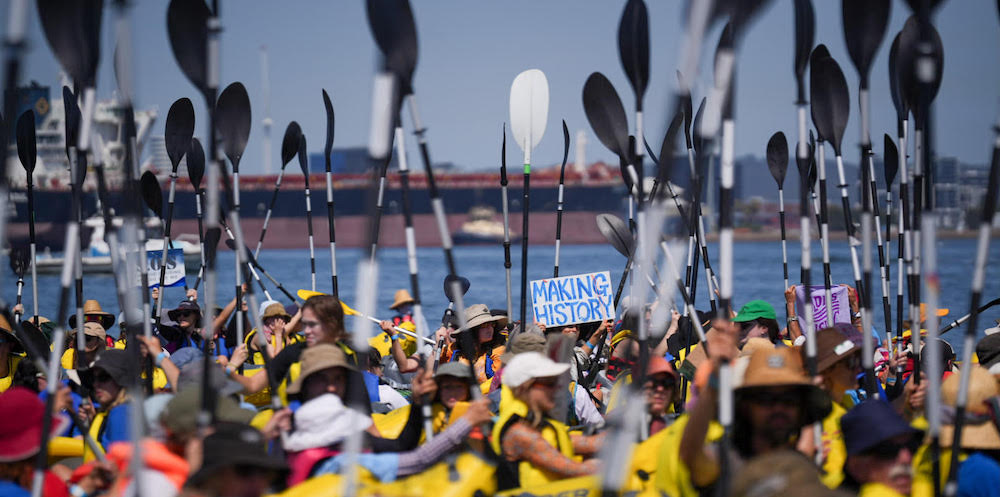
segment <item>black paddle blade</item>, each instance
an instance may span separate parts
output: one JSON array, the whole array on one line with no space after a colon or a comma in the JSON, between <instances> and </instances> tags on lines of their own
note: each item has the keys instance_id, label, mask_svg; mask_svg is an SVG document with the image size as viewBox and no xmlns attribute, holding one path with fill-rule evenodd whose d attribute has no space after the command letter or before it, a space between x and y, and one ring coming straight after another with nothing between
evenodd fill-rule
<instances>
[{"instance_id":1,"label":"black paddle blade","mask_svg":"<svg viewBox=\"0 0 1000 497\"><path fill-rule=\"evenodd\" d=\"M906 0L908 5L914 13L918 13L920 9L922 1L920 0ZM929 0L929 5L932 14L943 2L943 0Z\"/></svg>"},{"instance_id":2,"label":"black paddle blade","mask_svg":"<svg viewBox=\"0 0 1000 497\"><path fill-rule=\"evenodd\" d=\"M845 40L850 57L859 74L862 88L868 88L868 78L872 62L880 45L884 39L891 12L891 0L842 0L842 17Z\"/></svg>"},{"instance_id":3,"label":"black paddle blade","mask_svg":"<svg viewBox=\"0 0 1000 497\"><path fill-rule=\"evenodd\" d=\"M798 100L803 103L806 99L804 80L805 73L813 47L815 35L815 17L811 0L794 0L795 39L794 68L797 84Z\"/></svg>"},{"instance_id":4,"label":"black paddle blade","mask_svg":"<svg viewBox=\"0 0 1000 497\"><path fill-rule=\"evenodd\" d=\"M900 34L899 68L901 72L901 88L904 94L904 99L911 104L914 118L918 127L923 130L926 117L920 105L915 105L919 100L922 85L918 78L920 31L919 22L915 16L911 16L906 22ZM936 96L940 86L943 73L944 59L944 51L942 42L939 34L933 25L929 25L931 36L930 56L933 60L933 70L932 79L927 84L929 94L925 96L928 103L932 102Z\"/></svg>"},{"instance_id":5,"label":"black paddle blade","mask_svg":"<svg viewBox=\"0 0 1000 497\"><path fill-rule=\"evenodd\" d=\"M296 121L292 121L287 125L283 138L281 152L283 168L293 159L298 152L299 146L299 138L302 134L300 126Z\"/></svg>"},{"instance_id":6,"label":"black paddle blade","mask_svg":"<svg viewBox=\"0 0 1000 497\"><path fill-rule=\"evenodd\" d=\"M187 98L181 98L174 102L169 109L166 122L164 135L166 151L171 162L173 171L176 172L181 160L190 147L195 125L195 115L192 102Z\"/></svg>"},{"instance_id":7,"label":"black paddle blade","mask_svg":"<svg viewBox=\"0 0 1000 497\"><path fill-rule=\"evenodd\" d=\"M29 183L31 183L31 176L35 167L37 155L36 141L35 118L34 112L30 109L21 114L16 123L16 141L18 157L27 174Z\"/></svg>"},{"instance_id":8,"label":"black paddle blade","mask_svg":"<svg viewBox=\"0 0 1000 497\"><path fill-rule=\"evenodd\" d=\"M899 159L897 146L892 138L888 134L884 134L884 152L883 157L885 178L885 182L888 188L894 182L898 169L898 161Z\"/></svg>"},{"instance_id":9,"label":"black paddle blade","mask_svg":"<svg viewBox=\"0 0 1000 497\"><path fill-rule=\"evenodd\" d=\"M629 229L624 220L619 217L612 214L604 213L596 216L596 220L598 228L601 233L610 244L621 254L627 258L631 256L634 248L634 239Z\"/></svg>"},{"instance_id":10,"label":"black paddle blade","mask_svg":"<svg viewBox=\"0 0 1000 497\"><path fill-rule=\"evenodd\" d=\"M326 115L326 139L324 151L325 157L329 158L330 154L331 154L334 141L335 121L335 116L333 107L329 96L325 89L323 89L322 93Z\"/></svg>"},{"instance_id":11,"label":"black paddle blade","mask_svg":"<svg viewBox=\"0 0 1000 497\"><path fill-rule=\"evenodd\" d=\"M463 296L467 293L471 285L470 281L463 277L455 275L449 275L444 278L443 287L444 293L451 303L458 300L458 295L454 294L453 290L454 284L457 281L458 282ZM458 310L458 312L462 312L464 310Z\"/></svg>"},{"instance_id":12,"label":"black paddle blade","mask_svg":"<svg viewBox=\"0 0 1000 497\"><path fill-rule=\"evenodd\" d=\"M683 114L684 135L687 148L693 148L692 137L692 123L694 119L692 96L690 87L681 87L680 90L682 92L680 105L678 110ZM678 69L677 74L679 82L684 82L683 76Z\"/></svg>"},{"instance_id":13,"label":"black paddle blade","mask_svg":"<svg viewBox=\"0 0 1000 497\"><path fill-rule=\"evenodd\" d=\"M225 154L232 164L235 173L239 171L239 163L248 141L251 127L251 111L249 97L245 88L242 83L236 82L229 85L220 95L216 108L216 126L219 137L223 144Z\"/></svg>"},{"instance_id":14,"label":"black paddle blade","mask_svg":"<svg viewBox=\"0 0 1000 497\"><path fill-rule=\"evenodd\" d=\"M418 53L415 23L411 7L408 0L367 0L366 4L369 26L377 45L385 58L384 62L386 69L396 74L402 84L401 95L407 95L412 93L412 78L415 71Z\"/></svg>"},{"instance_id":15,"label":"black paddle blade","mask_svg":"<svg viewBox=\"0 0 1000 497\"><path fill-rule=\"evenodd\" d=\"M30 250L27 245L19 244L15 244L10 248L9 260L10 266L16 276L20 279L30 267Z\"/></svg>"},{"instance_id":16,"label":"black paddle blade","mask_svg":"<svg viewBox=\"0 0 1000 497\"><path fill-rule=\"evenodd\" d=\"M506 155L506 123L504 123L502 127L502 135L501 158L501 185L506 186L508 181L507 180Z\"/></svg>"},{"instance_id":17,"label":"black paddle blade","mask_svg":"<svg viewBox=\"0 0 1000 497\"><path fill-rule=\"evenodd\" d=\"M659 159L655 159L647 143L646 148L650 155L661 169L665 167L669 169L671 162L670 158L674 156L674 144L677 137L680 133L680 128L684 125L685 115L681 109L678 109L668 128L660 147L658 155ZM658 175L658 179L663 182L665 177L661 171Z\"/></svg>"},{"instance_id":18,"label":"black paddle blade","mask_svg":"<svg viewBox=\"0 0 1000 497\"><path fill-rule=\"evenodd\" d=\"M694 149L696 153L700 154L708 152L705 148L708 138L703 136L699 131L702 126L701 126L703 114L706 103L706 98L703 97L699 105L699 107L695 115L692 127L694 137L693 142Z\"/></svg>"},{"instance_id":19,"label":"black paddle blade","mask_svg":"<svg viewBox=\"0 0 1000 497\"><path fill-rule=\"evenodd\" d=\"M211 12L204 0L171 0L167 12L167 27L171 48L175 58L182 71L192 84L207 96L208 92L206 61L208 32L207 23L211 16Z\"/></svg>"},{"instance_id":20,"label":"black paddle blade","mask_svg":"<svg viewBox=\"0 0 1000 497\"><path fill-rule=\"evenodd\" d=\"M783 183L786 175L789 158L789 151L786 137L783 132L779 131L772 135L767 144L766 153L768 168L772 176L775 180L779 189L783 188Z\"/></svg>"},{"instance_id":21,"label":"black paddle blade","mask_svg":"<svg viewBox=\"0 0 1000 497\"><path fill-rule=\"evenodd\" d=\"M567 164L568 158L568 153L570 145L570 137L568 129L565 120L562 120L562 125L564 141L564 156L561 164L560 173L560 178L559 180L560 184L564 183L565 175L565 169ZM505 142L505 136L504 139Z\"/></svg>"},{"instance_id":22,"label":"black paddle blade","mask_svg":"<svg viewBox=\"0 0 1000 497\"><path fill-rule=\"evenodd\" d=\"M214 263L216 256L218 245L221 235L221 229L217 227L213 227L206 230L204 237L205 257L206 265L210 266Z\"/></svg>"},{"instance_id":23,"label":"black paddle blade","mask_svg":"<svg viewBox=\"0 0 1000 497\"><path fill-rule=\"evenodd\" d=\"M81 112L77 103L76 95L67 86L63 86L64 124L65 149L68 160L71 160L69 149L78 145L80 124L82 119Z\"/></svg>"},{"instance_id":24,"label":"black paddle blade","mask_svg":"<svg viewBox=\"0 0 1000 497\"><path fill-rule=\"evenodd\" d=\"M140 188L143 199L146 205L158 218L162 218L163 206L163 197L160 185L154 174L149 171L145 171L140 178Z\"/></svg>"},{"instance_id":25,"label":"black paddle blade","mask_svg":"<svg viewBox=\"0 0 1000 497\"><path fill-rule=\"evenodd\" d=\"M649 37L648 14L646 6L643 0L628 0L620 20L618 31L618 44L620 60L636 96L636 111L642 112L642 100L649 81Z\"/></svg>"},{"instance_id":26,"label":"black paddle blade","mask_svg":"<svg viewBox=\"0 0 1000 497\"><path fill-rule=\"evenodd\" d=\"M897 34L894 39L891 45L888 60L888 70L890 93L897 115L897 119L900 123L907 118L909 111L909 104L904 99L901 80L902 76L900 72L899 60L900 38L901 34Z\"/></svg>"},{"instance_id":27,"label":"black paddle blade","mask_svg":"<svg viewBox=\"0 0 1000 497\"><path fill-rule=\"evenodd\" d=\"M202 146L198 138L192 138L189 144L189 148L187 152L187 167L189 178L191 183L197 191L201 189L201 184L205 170L205 154Z\"/></svg>"},{"instance_id":28,"label":"black paddle blade","mask_svg":"<svg viewBox=\"0 0 1000 497\"><path fill-rule=\"evenodd\" d=\"M620 99L611 82L602 74L594 71L586 80L583 91L583 99L585 114L594 132L603 145L620 157L623 162L627 161L628 127L626 115Z\"/></svg>"},{"instance_id":29,"label":"black paddle blade","mask_svg":"<svg viewBox=\"0 0 1000 497\"><path fill-rule=\"evenodd\" d=\"M299 134L298 153L298 159L299 165L302 171L302 174L308 178L309 173L308 158L306 138L304 134Z\"/></svg>"},{"instance_id":30,"label":"black paddle blade","mask_svg":"<svg viewBox=\"0 0 1000 497\"><path fill-rule=\"evenodd\" d=\"M63 68L76 83L88 87L94 86L97 67L100 57L100 32L103 10L103 0L39 0L37 4L40 20L47 40L53 52Z\"/></svg>"},{"instance_id":31,"label":"black paddle blade","mask_svg":"<svg viewBox=\"0 0 1000 497\"><path fill-rule=\"evenodd\" d=\"M811 68L810 74L811 111L814 124L819 134L820 139L829 141L833 147L836 155L841 155L841 144L848 119L850 109L849 92L846 80L838 64L833 58L828 56L828 52L822 44L814 50L810 63Z\"/></svg>"}]
</instances>

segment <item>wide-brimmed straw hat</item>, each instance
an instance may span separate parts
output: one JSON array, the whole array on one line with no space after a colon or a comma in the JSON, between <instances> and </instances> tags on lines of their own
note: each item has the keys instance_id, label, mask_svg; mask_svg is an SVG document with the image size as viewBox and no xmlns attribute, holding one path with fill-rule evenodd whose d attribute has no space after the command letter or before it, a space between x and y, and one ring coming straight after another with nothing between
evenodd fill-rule
<instances>
[{"instance_id":1,"label":"wide-brimmed straw hat","mask_svg":"<svg viewBox=\"0 0 1000 497\"><path fill-rule=\"evenodd\" d=\"M116 320L115 315L104 311L97 300L85 300L83 307L83 314L86 321L90 321L92 317L97 318L105 330L110 329L114 324ZM76 315L71 315L68 320L69 328L76 328Z\"/></svg>"},{"instance_id":2,"label":"wide-brimmed straw hat","mask_svg":"<svg viewBox=\"0 0 1000 497\"><path fill-rule=\"evenodd\" d=\"M408 291L405 289L401 289L396 291L394 295L394 299L393 303L388 308L394 310L403 305L408 304L413 304L415 301Z\"/></svg>"},{"instance_id":3,"label":"wide-brimmed straw hat","mask_svg":"<svg viewBox=\"0 0 1000 497\"><path fill-rule=\"evenodd\" d=\"M303 350L300 361L301 371L299 375L287 388L287 394L299 394L306 378L310 375L323 370L335 367L341 367L353 371L356 369L347 359L346 354L339 347L329 344L318 344Z\"/></svg>"},{"instance_id":4,"label":"wide-brimmed straw hat","mask_svg":"<svg viewBox=\"0 0 1000 497\"><path fill-rule=\"evenodd\" d=\"M991 411L986 401L1000 394L996 379L983 366L969 365L962 374L971 374L965 416L960 446L964 449L986 449L991 450L1000 449L1000 433L993 421ZM953 444L955 408L960 382L960 374L951 374L943 383L941 389L942 411L942 425L940 429L940 444L945 447L949 447Z\"/></svg>"},{"instance_id":5,"label":"wide-brimmed straw hat","mask_svg":"<svg viewBox=\"0 0 1000 497\"><path fill-rule=\"evenodd\" d=\"M492 315L488 307L484 304L475 304L466 308L464 312L465 315L466 327L462 330L469 329L473 330L486 323L495 322L499 327L505 326L508 320L506 316L496 316Z\"/></svg>"},{"instance_id":6,"label":"wide-brimmed straw hat","mask_svg":"<svg viewBox=\"0 0 1000 497\"><path fill-rule=\"evenodd\" d=\"M829 395L824 391L811 383L804 369L800 355L793 348L781 347L770 351L760 350L751 356L741 385L734 391L738 401L740 396L778 387L793 387L801 393L805 416L804 423L810 423L823 418L829 413L832 407Z\"/></svg>"},{"instance_id":7,"label":"wide-brimmed straw hat","mask_svg":"<svg viewBox=\"0 0 1000 497\"><path fill-rule=\"evenodd\" d=\"M286 322L291 321L291 316L287 314L283 305L276 301L265 301L260 306L259 316L261 321L263 321L271 317L275 317L276 316L284 318Z\"/></svg>"}]
</instances>

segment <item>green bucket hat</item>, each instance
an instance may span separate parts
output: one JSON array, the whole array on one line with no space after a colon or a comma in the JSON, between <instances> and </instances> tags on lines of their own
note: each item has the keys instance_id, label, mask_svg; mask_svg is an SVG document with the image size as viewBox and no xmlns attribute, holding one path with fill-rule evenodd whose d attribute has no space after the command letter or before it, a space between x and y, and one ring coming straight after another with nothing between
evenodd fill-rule
<instances>
[{"instance_id":1,"label":"green bucket hat","mask_svg":"<svg viewBox=\"0 0 1000 497\"><path fill-rule=\"evenodd\" d=\"M731 320L734 322L746 322L761 318L776 320L777 318L774 308L768 303L762 300L752 300L743 305L736 316Z\"/></svg>"}]
</instances>

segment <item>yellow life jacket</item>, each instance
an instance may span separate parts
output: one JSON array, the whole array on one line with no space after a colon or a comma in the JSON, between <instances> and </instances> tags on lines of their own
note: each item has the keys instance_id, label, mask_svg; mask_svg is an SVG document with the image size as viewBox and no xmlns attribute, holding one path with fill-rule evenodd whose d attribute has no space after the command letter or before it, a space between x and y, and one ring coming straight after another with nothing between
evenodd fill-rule
<instances>
[{"instance_id":1,"label":"yellow life jacket","mask_svg":"<svg viewBox=\"0 0 1000 497\"><path fill-rule=\"evenodd\" d=\"M255 328L244 336L244 343L247 347L248 351L253 351L252 354L248 360L250 364L259 365L264 365L264 358L259 350L254 351L251 344L258 330ZM300 334L293 334L285 338L285 346L291 345L303 341L304 339ZM277 343L276 337L272 335L270 340L272 347L276 347Z\"/></svg>"},{"instance_id":2,"label":"yellow life jacket","mask_svg":"<svg viewBox=\"0 0 1000 497\"><path fill-rule=\"evenodd\" d=\"M633 446L631 453L631 460L625 486L620 490L624 492L643 492L652 491L655 476L660 457L662 444L667 437L667 429L663 429L639 444Z\"/></svg>"},{"instance_id":3,"label":"yellow life jacket","mask_svg":"<svg viewBox=\"0 0 1000 497\"><path fill-rule=\"evenodd\" d=\"M847 455L846 448L841 430L840 419L847 412L840 404L833 402L831 411L822 422L822 441L824 446L829 446L821 471L821 480L829 489L837 489L844 480L844 467Z\"/></svg>"},{"instance_id":4,"label":"yellow life jacket","mask_svg":"<svg viewBox=\"0 0 1000 497\"><path fill-rule=\"evenodd\" d=\"M373 413L371 416L375 425L382 437L391 439L398 438L405 426L410 414L411 405L407 405L386 413ZM440 403L434 402L432 406L432 422L433 432L437 434L445 430L466 412L469 406L469 402L457 402L450 412ZM421 433L421 444L425 434Z\"/></svg>"},{"instance_id":5,"label":"yellow life jacket","mask_svg":"<svg viewBox=\"0 0 1000 497\"><path fill-rule=\"evenodd\" d=\"M923 444L914 455L912 462L914 473L911 495L915 497L932 497L934 493L933 466L933 458L930 444ZM952 447L940 447L940 488L944 488L949 473ZM963 450L959 455L960 462L964 461L968 456Z\"/></svg>"},{"instance_id":6,"label":"yellow life jacket","mask_svg":"<svg viewBox=\"0 0 1000 497\"><path fill-rule=\"evenodd\" d=\"M8 356L8 375L0 379L0 393L4 392L11 386L15 371L22 357L18 355L10 354Z\"/></svg>"},{"instance_id":7,"label":"yellow life jacket","mask_svg":"<svg viewBox=\"0 0 1000 497\"><path fill-rule=\"evenodd\" d=\"M684 429L689 419L689 414L683 414L676 419L674 423L659 432L665 435L661 443L653 484L655 489L673 497L698 497L699 493L692 483L690 471L678 456ZM714 442L722 438L723 432L722 425L715 421L711 421L706 436L706 443Z\"/></svg>"},{"instance_id":8,"label":"yellow life jacket","mask_svg":"<svg viewBox=\"0 0 1000 497\"><path fill-rule=\"evenodd\" d=\"M106 412L97 412L91 423L89 432L97 447L104 453L105 449L100 442L100 436L104 423L106 420ZM96 456L87 444L84 442L84 449L83 458L84 462L89 462L96 459Z\"/></svg>"},{"instance_id":9,"label":"yellow life jacket","mask_svg":"<svg viewBox=\"0 0 1000 497\"><path fill-rule=\"evenodd\" d=\"M507 429L518 421L526 419L529 414L529 409L526 403L511 395L505 402L502 401L498 420L494 425L490 442L493 449L502 459L502 437ZM547 417L542 422L540 436L551 445L559 450L564 456L573 459L575 456L567 425ZM537 468L526 461L514 461L517 470L516 479L512 484L520 487L531 488L560 480L560 477L541 468Z\"/></svg>"},{"instance_id":10,"label":"yellow life jacket","mask_svg":"<svg viewBox=\"0 0 1000 497\"><path fill-rule=\"evenodd\" d=\"M369 339L369 346L376 349L380 353L381 357L386 357L391 353L392 338L384 331ZM416 339L404 334L400 333L397 339L400 343L405 355L408 357L412 355L416 352L417 346ZM405 329L412 329L412 323L406 322L399 326Z\"/></svg>"},{"instance_id":11,"label":"yellow life jacket","mask_svg":"<svg viewBox=\"0 0 1000 497\"><path fill-rule=\"evenodd\" d=\"M496 493L496 497L597 497L602 495L599 476L589 475L563 479L548 483L535 486L519 488Z\"/></svg>"}]
</instances>

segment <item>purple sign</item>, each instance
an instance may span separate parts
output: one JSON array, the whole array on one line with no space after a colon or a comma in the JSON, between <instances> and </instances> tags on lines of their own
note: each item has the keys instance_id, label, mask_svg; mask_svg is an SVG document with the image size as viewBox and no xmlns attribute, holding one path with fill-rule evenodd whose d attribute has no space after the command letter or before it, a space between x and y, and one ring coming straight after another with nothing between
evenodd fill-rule
<instances>
[{"instance_id":1,"label":"purple sign","mask_svg":"<svg viewBox=\"0 0 1000 497\"><path fill-rule=\"evenodd\" d=\"M831 291L831 306L832 323L851 323L851 312L847 286L832 286ZM825 300L825 286L811 286L810 293L813 311L813 319L817 330L827 328L828 312ZM805 287L799 284L796 288L796 316L803 331L806 327L805 314Z\"/></svg>"}]
</instances>

